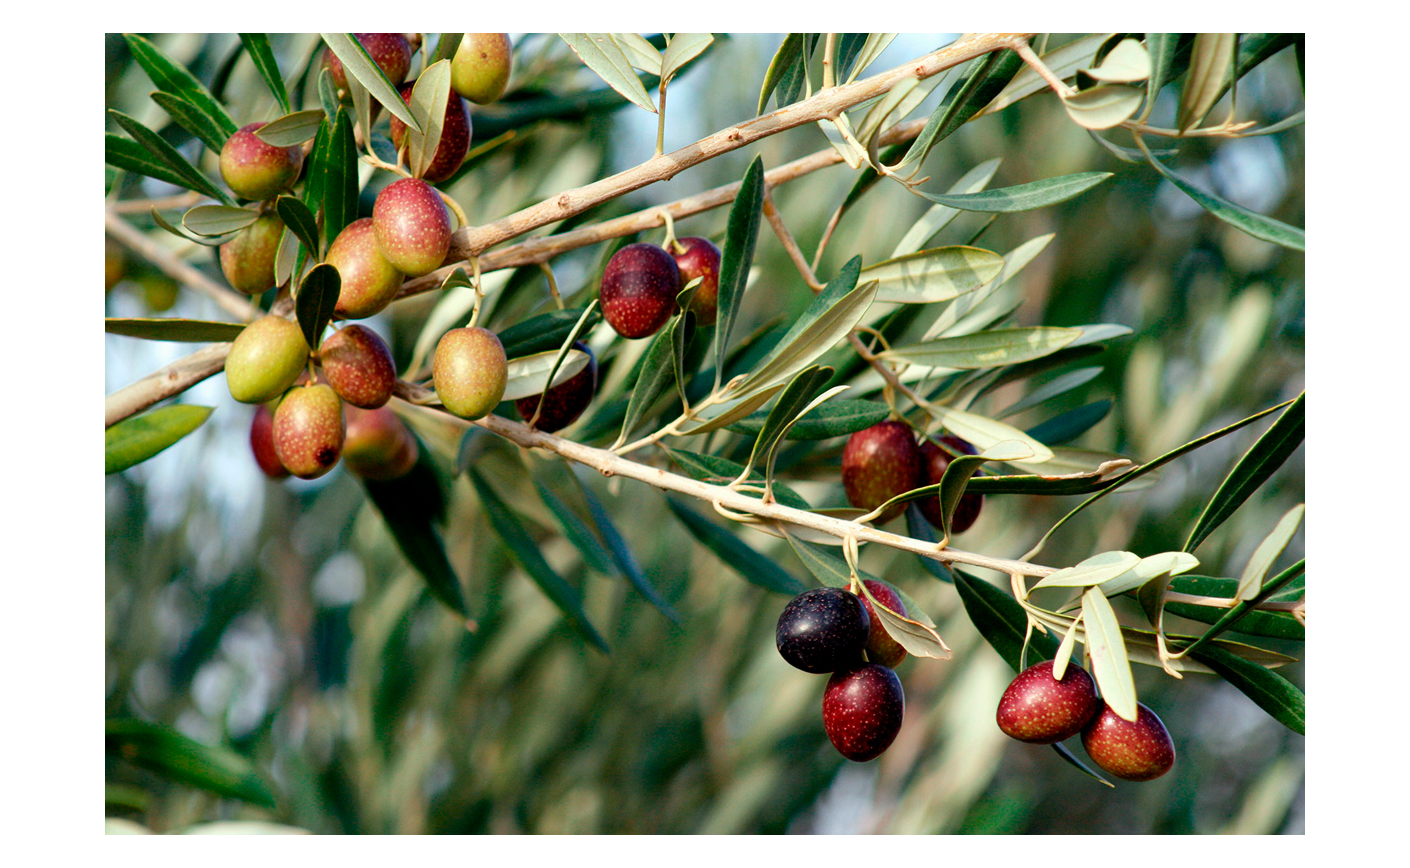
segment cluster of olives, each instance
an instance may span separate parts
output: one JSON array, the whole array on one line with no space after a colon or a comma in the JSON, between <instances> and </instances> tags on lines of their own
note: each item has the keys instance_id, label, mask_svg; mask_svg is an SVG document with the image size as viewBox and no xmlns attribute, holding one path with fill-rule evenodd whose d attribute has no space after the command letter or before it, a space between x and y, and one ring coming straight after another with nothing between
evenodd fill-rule
<instances>
[{"instance_id":1,"label":"cluster of olives","mask_svg":"<svg viewBox=\"0 0 1410 868\"><path fill-rule=\"evenodd\" d=\"M1013 680L1003 694L996 713L997 726L1010 737L1032 744L1053 744L1080 733L1083 746L1094 763L1113 776L1131 781L1148 781L1161 776L1172 768L1176 757L1173 742L1159 717L1145 705L1138 703L1138 715L1134 722L1125 720L1098 697L1092 677L1081 667L1069 664L1060 680L1054 678L1054 661L1044 661L1026 669Z\"/></svg>"},{"instance_id":2,"label":"cluster of olives","mask_svg":"<svg viewBox=\"0 0 1410 868\"><path fill-rule=\"evenodd\" d=\"M715 325L718 309L718 286L721 252L708 238L686 237L671 242L668 249L650 243L635 243L623 247L612 256L603 272L599 296L604 319L622 338L635 339L654 335L677 310L676 296L691 280L701 279L690 306L699 326Z\"/></svg>"},{"instance_id":3,"label":"cluster of olives","mask_svg":"<svg viewBox=\"0 0 1410 868\"><path fill-rule=\"evenodd\" d=\"M849 502L855 507L871 511L894 497L919 487L938 484L952 459L951 454L928 439L918 445L909 427L904 422L889 420L854 433L847 440L842 457L842 480ZM951 519L950 533L957 534L966 531L975 523L983 505L983 494L964 494ZM922 498L917 504L923 516L938 529L942 525L940 497ZM971 455L977 452L969 442L954 436L940 437L940 442L956 454ZM900 504L888 509L877 518L880 523L889 521L904 513L905 504Z\"/></svg>"},{"instance_id":4,"label":"cluster of olives","mask_svg":"<svg viewBox=\"0 0 1410 868\"><path fill-rule=\"evenodd\" d=\"M834 747L847 759L863 763L881 755L898 735L904 715L904 693L894 668L908 656L904 648L887 632L869 599L838 588L819 588L802 593L788 603L779 617L775 641L780 654L789 664L808 673L831 673L825 688L822 707L824 727ZM904 616L907 610L894 589L886 583L868 579L864 582L869 593L891 611Z\"/></svg>"}]
</instances>

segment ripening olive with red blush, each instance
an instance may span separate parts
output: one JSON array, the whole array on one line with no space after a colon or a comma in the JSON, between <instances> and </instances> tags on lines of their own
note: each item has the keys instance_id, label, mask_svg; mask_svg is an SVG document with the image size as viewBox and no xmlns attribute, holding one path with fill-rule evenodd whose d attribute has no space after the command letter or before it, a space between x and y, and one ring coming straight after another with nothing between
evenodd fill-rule
<instances>
[{"instance_id":1,"label":"ripening olive with red blush","mask_svg":"<svg viewBox=\"0 0 1410 868\"><path fill-rule=\"evenodd\" d=\"M1101 705L1093 679L1083 668L1069 663L1061 680L1053 678L1054 664L1050 659L1030 667L1018 675L1005 690L997 708L996 720L1000 729L1010 737L1033 744L1050 744L1067 739L1081 731L1097 712Z\"/></svg>"},{"instance_id":2,"label":"ripening olive with red blush","mask_svg":"<svg viewBox=\"0 0 1410 868\"><path fill-rule=\"evenodd\" d=\"M625 246L614 254L604 270L599 295L603 317L618 334L630 340L654 335L671 318L676 306L676 296L680 290L680 272L675 259L661 247L646 243L637 243Z\"/></svg>"},{"instance_id":3,"label":"ripening olive with red blush","mask_svg":"<svg viewBox=\"0 0 1410 868\"><path fill-rule=\"evenodd\" d=\"M952 460L951 454L927 439L921 445L920 449L924 464L923 485L938 485ZM951 518L950 534L963 533L974 525L983 506L984 498L982 494L963 494ZM939 496L921 499L917 504L923 516L937 529L942 526L942 511ZM975 455L977 451L969 442L954 436L944 436L940 441L961 455Z\"/></svg>"},{"instance_id":4,"label":"ripening olive with red blush","mask_svg":"<svg viewBox=\"0 0 1410 868\"><path fill-rule=\"evenodd\" d=\"M868 663L849 669L835 672L830 678L825 689L822 708L824 727L832 744L845 758L857 762L869 761L881 755L894 741L902 725L904 713L904 693L899 679L891 668L876 663Z\"/></svg>"},{"instance_id":5,"label":"ripening olive with red blush","mask_svg":"<svg viewBox=\"0 0 1410 868\"><path fill-rule=\"evenodd\" d=\"M848 439L842 454L842 481L849 502L855 507L871 511L896 496L921 486L923 467L922 456L909 427L903 421L886 421L854 433ZM888 509L875 520L879 524L886 523L905 511L902 503Z\"/></svg>"}]
</instances>

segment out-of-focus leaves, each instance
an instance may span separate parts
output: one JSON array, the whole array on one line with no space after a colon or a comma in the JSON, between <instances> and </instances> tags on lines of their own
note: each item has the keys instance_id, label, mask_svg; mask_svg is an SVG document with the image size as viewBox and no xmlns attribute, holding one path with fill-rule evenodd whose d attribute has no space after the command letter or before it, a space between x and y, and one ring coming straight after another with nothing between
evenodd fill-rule
<instances>
[{"instance_id":1,"label":"out-of-focus leaves","mask_svg":"<svg viewBox=\"0 0 1410 868\"><path fill-rule=\"evenodd\" d=\"M270 46L268 35L263 33L240 33L239 37L257 69L279 104L281 111L287 115L292 111L283 79Z\"/></svg>"},{"instance_id":2,"label":"out-of-focus leaves","mask_svg":"<svg viewBox=\"0 0 1410 868\"><path fill-rule=\"evenodd\" d=\"M697 540L717 555L721 561L746 580L768 590L793 596L807 589L805 585L771 560L741 541L733 534L719 527L669 495L666 502L671 510Z\"/></svg>"},{"instance_id":3,"label":"out-of-focus leaves","mask_svg":"<svg viewBox=\"0 0 1410 868\"><path fill-rule=\"evenodd\" d=\"M539 480L535 478L534 486L541 499L558 522L564 533L565 538L577 548L587 566L605 575L615 575L617 571L611 556L602 542L581 517L559 496Z\"/></svg>"},{"instance_id":4,"label":"out-of-focus leaves","mask_svg":"<svg viewBox=\"0 0 1410 868\"><path fill-rule=\"evenodd\" d=\"M390 533L407 560L421 575L432 595L462 617L469 618L469 613L459 580L447 557L440 535L434 524L443 510L444 496L426 449L422 446L416 463L408 474L397 479L381 481L363 480L369 500L381 515Z\"/></svg>"},{"instance_id":5,"label":"out-of-focus leaves","mask_svg":"<svg viewBox=\"0 0 1410 868\"><path fill-rule=\"evenodd\" d=\"M194 105L217 122L226 138L237 130L237 126L220 103L185 67L178 64L148 40L135 34L123 34L134 58L148 75L159 90L177 95Z\"/></svg>"},{"instance_id":6,"label":"out-of-focus leaves","mask_svg":"<svg viewBox=\"0 0 1410 868\"><path fill-rule=\"evenodd\" d=\"M386 75L351 33L320 33L321 37L342 64L350 85L355 81L393 115L408 125L409 131L420 132L420 127L394 85L387 79ZM363 120L362 111L359 106L359 117Z\"/></svg>"},{"instance_id":7,"label":"out-of-focus leaves","mask_svg":"<svg viewBox=\"0 0 1410 868\"><path fill-rule=\"evenodd\" d=\"M1252 211L1222 198L1212 193L1205 192L1168 168L1151 155L1149 161L1156 170L1178 188L1192 198L1204 209L1219 219L1254 237L1291 249L1305 251L1305 231Z\"/></svg>"},{"instance_id":8,"label":"out-of-focus leaves","mask_svg":"<svg viewBox=\"0 0 1410 868\"><path fill-rule=\"evenodd\" d=\"M1184 546L1185 551L1194 551L1203 540L1225 520L1282 465L1303 441L1305 434L1305 392L1295 400L1239 461L1224 480L1203 511Z\"/></svg>"},{"instance_id":9,"label":"out-of-focus leaves","mask_svg":"<svg viewBox=\"0 0 1410 868\"><path fill-rule=\"evenodd\" d=\"M1195 651L1192 656L1246 695L1278 721L1294 732L1305 735L1305 694L1282 676L1260 665L1243 659L1215 645Z\"/></svg>"},{"instance_id":10,"label":"out-of-focus leaves","mask_svg":"<svg viewBox=\"0 0 1410 868\"><path fill-rule=\"evenodd\" d=\"M1093 366L1072 371L1059 376L1039 387L1011 405L994 414L996 418L1004 418L1028 410L1085 384L1100 374L1104 369L1100 366Z\"/></svg>"},{"instance_id":11,"label":"out-of-focus leaves","mask_svg":"<svg viewBox=\"0 0 1410 868\"><path fill-rule=\"evenodd\" d=\"M671 458L687 475L694 479L716 485L726 485L738 478L745 470L744 466L717 456L707 455L674 448L664 447ZM782 505L803 510L811 510L810 504L785 484L776 480L772 483L772 490L775 500ZM762 486L764 482L763 475L756 470L746 480Z\"/></svg>"},{"instance_id":12,"label":"out-of-focus leaves","mask_svg":"<svg viewBox=\"0 0 1410 868\"><path fill-rule=\"evenodd\" d=\"M106 318L104 332L149 340L188 342L215 342L232 341L244 328L246 324L178 318Z\"/></svg>"},{"instance_id":13,"label":"out-of-focus leaves","mask_svg":"<svg viewBox=\"0 0 1410 868\"><path fill-rule=\"evenodd\" d=\"M973 334L945 338L899 347L877 354L879 358L901 361L919 366L964 369L981 369L1030 361L1056 352L1075 341L1081 334L1077 329L1054 327L1028 327L1011 329L995 329Z\"/></svg>"},{"instance_id":14,"label":"out-of-focus leaves","mask_svg":"<svg viewBox=\"0 0 1410 868\"><path fill-rule=\"evenodd\" d=\"M884 421L890 414L889 407L876 401L839 399L818 406L799 417L783 436L787 440L819 440L850 434ZM758 436L770 411L761 410L729 426L730 431L751 436Z\"/></svg>"},{"instance_id":15,"label":"out-of-focus leaves","mask_svg":"<svg viewBox=\"0 0 1410 868\"><path fill-rule=\"evenodd\" d=\"M312 834L308 829L270 822L247 820L245 821L227 821L196 824L181 830L180 835L301 835Z\"/></svg>"},{"instance_id":16,"label":"out-of-focus leaves","mask_svg":"<svg viewBox=\"0 0 1410 868\"><path fill-rule=\"evenodd\" d=\"M625 443L651 406L670 389L675 377L674 358L674 331L681 327L681 316L677 315L654 336L647 350L629 401L625 419L617 443Z\"/></svg>"},{"instance_id":17,"label":"out-of-focus leaves","mask_svg":"<svg viewBox=\"0 0 1410 868\"><path fill-rule=\"evenodd\" d=\"M558 35L586 65L616 91L638 106L653 113L657 111L640 80L632 70L630 61L608 33L559 33Z\"/></svg>"},{"instance_id":18,"label":"out-of-focus leaves","mask_svg":"<svg viewBox=\"0 0 1410 868\"><path fill-rule=\"evenodd\" d=\"M561 346L584 313L584 309L567 309L549 312L530 318L507 328L498 334L508 358L515 358L556 349ZM594 309L588 316L583 328L590 329L600 321L600 313Z\"/></svg>"},{"instance_id":19,"label":"out-of-focus leaves","mask_svg":"<svg viewBox=\"0 0 1410 868\"><path fill-rule=\"evenodd\" d=\"M183 188L188 188L188 182L185 176L171 169L165 161L157 158L146 148L137 142L111 133L105 133L105 163L110 166L132 172Z\"/></svg>"},{"instance_id":20,"label":"out-of-focus leaves","mask_svg":"<svg viewBox=\"0 0 1410 868\"><path fill-rule=\"evenodd\" d=\"M977 247L957 245L921 251L887 260L862 269L859 281L877 280L879 284L875 301L894 303L928 303L948 300L976 289L993 279L1003 270L1005 260L997 254Z\"/></svg>"},{"instance_id":21,"label":"out-of-focus leaves","mask_svg":"<svg viewBox=\"0 0 1410 868\"><path fill-rule=\"evenodd\" d=\"M768 100L787 72L793 68L801 55L804 44L805 34L799 33L788 33L773 57L767 70L761 90L756 112L759 116L763 114ZM781 97L780 105L784 104Z\"/></svg>"},{"instance_id":22,"label":"out-of-focus leaves","mask_svg":"<svg viewBox=\"0 0 1410 868\"><path fill-rule=\"evenodd\" d=\"M665 599L647 577L632 552L625 539L617 529L603 505L587 486L580 486L581 492L595 526L608 547L611 556L618 569L644 598L674 624L682 624L681 617Z\"/></svg>"},{"instance_id":23,"label":"out-of-focus leaves","mask_svg":"<svg viewBox=\"0 0 1410 868\"><path fill-rule=\"evenodd\" d=\"M217 121L198 107L179 96L161 91L151 93L152 100L160 106L182 127L202 141L209 149L218 154L222 149L228 137Z\"/></svg>"},{"instance_id":24,"label":"out-of-focus leaves","mask_svg":"<svg viewBox=\"0 0 1410 868\"><path fill-rule=\"evenodd\" d=\"M301 145L314 137L326 116L322 109L315 109L286 114L266 124L255 131L255 136L269 145L286 148Z\"/></svg>"},{"instance_id":25,"label":"out-of-focus leaves","mask_svg":"<svg viewBox=\"0 0 1410 868\"><path fill-rule=\"evenodd\" d=\"M762 214L764 189L764 175L762 157L756 156L751 162L742 179L740 189L731 207L721 259L717 295L718 311L714 342L714 351L717 367L715 387L719 387L723 370L720 360L725 359L729 336L737 317L752 261Z\"/></svg>"},{"instance_id":26,"label":"out-of-focus leaves","mask_svg":"<svg viewBox=\"0 0 1410 868\"><path fill-rule=\"evenodd\" d=\"M148 163L158 163L179 179L180 186L193 190L232 206L236 204L229 194L220 189L162 138L134 119L110 108L107 113L132 136L133 140L147 151ZM121 168L130 168L134 171L143 171L139 168L115 163Z\"/></svg>"},{"instance_id":27,"label":"out-of-focus leaves","mask_svg":"<svg viewBox=\"0 0 1410 868\"><path fill-rule=\"evenodd\" d=\"M105 429L105 475L119 472L144 461L159 453L196 429L208 418L214 408L194 405L176 404L152 410L142 415L130 417Z\"/></svg>"},{"instance_id":28,"label":"out-of-focus leaves","mask_svg":"<svg viewBox=\"0 0 1410 868\"><path fill-rule=\"evenodd\" d=\"M1027 430L1030 436L1050 446L1062 445L1075 439L1102 421L1109 413L1113 405L1111 400L1104 399L1063 413Z\"/></svg>"},{"instance_id":29,"label":"out-of-focus leaves","mask_svg":"<svg viewBox=\"0 0 1410 868\"><path fill-rule=\"evenodd\" d=\"M209 237L221 236L238 231L255 222L259 216L259 212L252 208L244 208L221 205L205 205L192 208L183 215L182 224L188 230L198 235Z\"/></svg>"},{"instance_id":30,"label":"out-of-focus leaves","mask_svg":"<svg viewBox=\"0 0 1410 868\"><path fill-rule=\"evenodd\" d=\"M177 782L228 797L238 799L270 809L276 808L274 798L264 780L246 758L226 748L210 746L194 740L168 727L139 719L107 719L105 726L105 748L108 755L118 757Z\"/></svg>"},{"instance_id":31,"label":"out-of-focus leaves","mask_svg":"<svg viewBox=\"0 0 1410 868\"><path fill-rule=\"evenodd\" d=\"M300 284L295 303L296 317L309 348L317 349L324 331L332 318L341 289L341 278L335 267L327 264L320 264L312 269Z\"/></svg>"},{"instance_id":32,"label":"out-of-focus leaves","mask_svg":"<svg viewBox=\"0 0 1410 868\"><path fill-rule=\"evenodd\" d=\"M1027 625L1027 617L1021 605L1007 593L956 568L953 572L955 585L969 618L979 632L1010 666L1017 673L1024 668L1021 657ZM1049 635L1034 631L1029 640L1027 656L1028 664L1055 657L1059 643Z\"/></svg>"},{"instance_id":33,"label":"out-of-focus leaves","mask_svg":"<svg viewBox=\"0 0 1410 868\"><path fill-rule=\"evenodd\" d=\"M592 645L604 654L610 652L609 646L587 617L583 607L581 595L551 568L540 552L538 546L521 525L517 516L489 485L480 473L472 467L467 472L479 495L485 511L491 523L514 557L550 600L563 612L571 626Z\"/></svg>"},{"instance_id":34,"label":"out-of-focus leaves","mask_svg":"<svg viewBox=\"0 0 1410 868\"><path fill-rule=\"evenodd\" d=\"M967 211L1011 213L1032 210L1061 202L1080 195L1113 175L1106 172L1083 172L1045 179L1015 186L966 194L935 194L917 190L918 194L934 202Z\"/></svg>"}]
</instances>

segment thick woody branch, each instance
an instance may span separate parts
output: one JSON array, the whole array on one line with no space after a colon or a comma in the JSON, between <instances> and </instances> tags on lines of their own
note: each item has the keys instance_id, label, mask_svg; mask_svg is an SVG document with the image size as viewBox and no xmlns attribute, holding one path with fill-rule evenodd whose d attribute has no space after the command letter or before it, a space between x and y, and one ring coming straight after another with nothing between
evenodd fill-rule
<instances>
[{"instance_id":1,"label":"thick woody branch","mask_svg":"<svg viewBox=\"0 0 1410 868\"><path fill-rule=\"evenodd\" d=\"M141 411L168 397L180 393L222 370L232 345L229 341L210 345L159 370L106 397L105 402L105 428Z\"/></svg>"}]
</instances>

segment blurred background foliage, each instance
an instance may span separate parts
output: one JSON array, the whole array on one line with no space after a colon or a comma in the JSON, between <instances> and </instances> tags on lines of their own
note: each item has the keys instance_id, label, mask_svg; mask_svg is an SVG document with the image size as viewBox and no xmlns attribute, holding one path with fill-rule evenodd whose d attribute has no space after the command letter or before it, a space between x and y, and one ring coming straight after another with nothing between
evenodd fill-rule
<instances>
[{"instance_id":1,"label":"blurred background foliage","mask_svg":"<svg viewBox=\"0 0 1410 868\"><path fill-rule=\"evenodd\" d=\"M1135 667L1138 690L1176 739L1176 768L1155 782L1104 787L1066 765L1052 751L1011 741L994 726L994 707L1012 673L969 623L955 593L903 552L868 546L862 566L903 588L931 613L955 658L902 663L908 715L895 745L875 763L847 763L828 743L819 714L823 681L787 667L773 649L773 628L785 598L744 581L663 514L663 495L483 436L472 445L477 468L535 532L547 560L580 591L612 654L588 648L506 552L464 476L451 484L445 540L473 613L473 631L428 595L354 477L341 469L316 482L266 482L248 450L251 407L233 402L220 376L195 387L187 400L218 408L204 428L148 462L106 479L106 717L155 721L248 758L274 798L267 806L191 788L116 756L107 757L107 814L165 833L208 821L265 821L322 833L1301 832L1304 742L1219 678ZM1298 394L1304 387L1304 257L1218 222L1148 167L1115 160L1046 93L967 124L933 151L923 167L938 191L984 160L1003 158L991 188L1087 170L1116 176L1067 203L995 219L975 243L1002 253L1039 234L1056 236L1020 277L1019 325L1126 324L1134 333L1106 344L1100 375L1056 400L1009 420L1021 428L1104 399L1113 409L1075 444L1145 459ZM478 223L650 158L656 117L631 107L574 113L537 121L448 188ZM1261 422L1166 466L1155 485L1106 498L1058 532L1036 561L1062 567L1111 548L1145 554L1178 549L1218 482L1266 426ZM1183 140L1172 166L1204 188L1295 226L1303 225L1305 149L1302 125L1263 138ZM725 37L669 88L666 151L752 116L763 75L781 34ZM621 580L589 570L534 491L530 478L563 480L570 471L598 495L681 623L672 623ZM526 104L601 85L553 35L515 35L517 73L506 101L475 113L476 143L513 125ZM1302 449L1198 550L1203 575L1237 576L1258 542L1305 493ZM769 168L827 146L813 124L772 137L593 210L581 224L737 181L756 152ZM273 102L233 34L151 37L222 96L239 124L272 115ZM890 183L878 185L843 219L817 270L825 281L852 255L879 262L930 204ZM978 524L955 542L966 550L1017 558L1078 500L991 495ZM798 313L811 298L776 238L763 229L738 332ZM810 254L855 175L839 164L778 188L773 194L792 232ZM107 300L107 315L223 318L212 303L133 264ZM1302 108L1300 68L1290 48L1251 71L1238 84L1238 117L1270 124ZM121 37L107 36L106 104L139 118L195 158L199 145L164 118ZM106 335L106 391L111 392L185 353L182 347ZM842 505L839 437L789 468L784 477L816 505ZM399 303L372 321L405 366L435 293ZM489 314L498 329L544 309L543 276L529 268L514 275ZM608 244L568 253L552 263L565 297L591 298ZM291 86L317 47L314 35L273 36L274 49ZM954 38L903 34L871 70L887 69ZM801 579L812 582L782 541L741 531L744 540ZM722 237L727 208L680 221L679 233ZM984 226L986 214L962 214L938 240L964 244ZM1045 378L1001 387L982 406L1000 410L1041 384ZM121 198L169 196L166 184L127 175ZM1151 123L1172 125L1178 88L1166 88ZM191 262L216 275L214 249L190 247ZM1300 530L1274 571L1304 554ZM369 216L379 179L364 190L361 216ZM1301 685L1300 663L1281 671Z\"/></svg>"}]
</instances>

